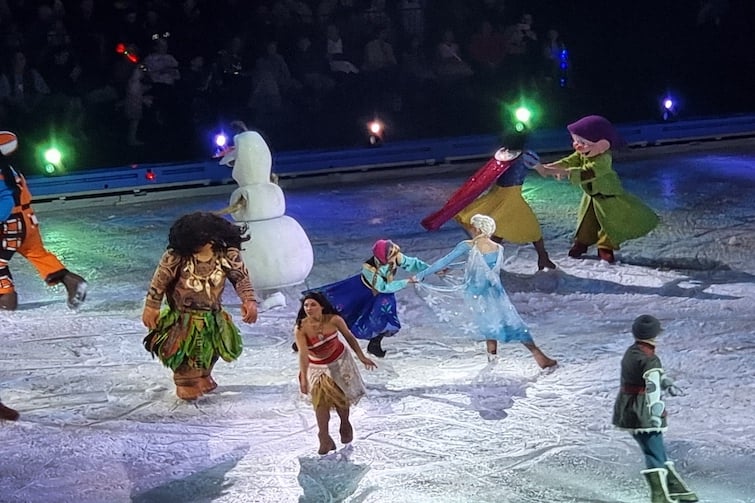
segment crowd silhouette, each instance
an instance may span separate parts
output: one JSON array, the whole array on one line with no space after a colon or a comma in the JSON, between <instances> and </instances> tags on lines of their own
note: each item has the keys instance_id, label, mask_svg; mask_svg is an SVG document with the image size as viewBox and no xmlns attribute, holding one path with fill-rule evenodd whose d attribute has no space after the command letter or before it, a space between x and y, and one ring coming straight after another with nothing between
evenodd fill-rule
<instances>
[{"instance_id":1,"label":"crowd silhouette","mask_svg":"<svg viewBox=\"0 0 755 503\"><path fill-rule=\"evenodd\" d=\"M1 51L0 94L0 123L3 129L15 130L26 146L52 138L73 146L69 164L75 167L109 166L135 162L192 159L209 154L211 133L233 120L242 120L265 135L277 150L361 145L366 139L365 122L377 115L387 124L387 138L410 139L501 131L501 106L526 94L550 103L546 121L556 127L591 102L592 84L595 69L590 57L600 42L585 36L578 20L592 23L597 13L585 16L574 7L556 7L544 1L502 0L182 0L46 1L0 0ZM688 11L689 26L702 26L711 32L723 31L730 16L728 2L703 2ZM597 99L593 111L611 114Z\"/></svg>"}]
</instances>

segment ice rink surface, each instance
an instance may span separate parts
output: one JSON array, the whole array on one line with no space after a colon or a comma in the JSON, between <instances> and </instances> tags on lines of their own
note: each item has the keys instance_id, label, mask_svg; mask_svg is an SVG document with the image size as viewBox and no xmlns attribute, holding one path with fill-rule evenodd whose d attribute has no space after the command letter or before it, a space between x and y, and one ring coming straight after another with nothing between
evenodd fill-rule
<instances>
[{"instance_id":1,"label":"ice rink surface","mask_svg":"<svg viewBox=\"0 0 755 503\"><path fill-rule=\"evenodd\" d=\"M670 424L665 440L671 458L702 501L721 503L755 502L755 307L755 140L632 150L614 161L625 187L660 213L661 225L648 236L624 244L615 264L567 258L580 192L567 183L530 175L523 191L541 221L547 247L559 270L537 273L533 246L506 244L505 286L540 347L560 362L554 373L543 373L521 345L504 345L497 365L488 365L483 343L466 340L451 325L439 323L410 286L397 294L403 331L383 343L388 352L376 371L363 373L369 393L351 412L356 435L352 453L338 460L318 460L315 417L296 384L298 362L290 347L300 291L355 274L377 238L391 238L408 254L431 261L447 253L466 234L452 222L430 234L419 225L421 218L438 208L474 168L455 174L411 176L411 170L386 172L384 179L358 182L335 176L299 180L285 188L287 214L300 222L313 244L316 262L306 284L285 290L288 306L262 312L256 325L241 325L246 349L238 361L216 365L217 391L191 404L176 399L170 372L144 350L141 310L148 283L166 244L168 228L179 215L197 210L219 210L228 204L228 194L202 194L128 204L71 208L48 203L37 208L47 246L90 283L89 297L78 313L67 310L62 289L47 288L22 256L11 262L19 293L19 311L1 313L0 398L23 415L17 423L0 423L0 502L208 502L513 503L546 502L641 503L649 500L640 451L628 434L612 429L611 416L623 351L631 344L630 325L637 315L650 312L666 326L658 351L665 367L685 393L667 400ZM239 320L239 301L229 286L223 299L230 313ZM286 242L270 243L271 253Z\"/></svg>"}]
</instances>

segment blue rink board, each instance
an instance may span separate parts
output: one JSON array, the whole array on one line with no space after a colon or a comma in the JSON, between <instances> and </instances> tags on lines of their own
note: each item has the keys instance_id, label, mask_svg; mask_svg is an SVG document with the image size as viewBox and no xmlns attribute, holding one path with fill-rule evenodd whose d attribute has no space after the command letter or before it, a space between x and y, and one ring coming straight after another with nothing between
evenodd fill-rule
<instances>
[{"instance_id":1,"label":"blue rink board","mask_svg":"<svg viewBox=\"0 0 755 503\"><path fill-rule=\"evenodd\" d=\"M450 164L489 158L501 145L498 135L477 135L471 136L385 143L377 147L321 150L274 152L272 172L280 178L290 178L335 173L355 172L404 167ZM60 176L43 176L29 177L29 183L36 202L60 199L76 199L123 193L162 191L233 183L228 167L219 165L217 158L193 162L152 164L145 164L84 171ZM751 136L755 135L755 115L740 115L728 117L657 123L626 124L617 126L631 148L668 144ZM571 147L568 133L563 129L533 131L530 141L532 149L542 154L570 151Z\"/></svg>"}]
</instances>

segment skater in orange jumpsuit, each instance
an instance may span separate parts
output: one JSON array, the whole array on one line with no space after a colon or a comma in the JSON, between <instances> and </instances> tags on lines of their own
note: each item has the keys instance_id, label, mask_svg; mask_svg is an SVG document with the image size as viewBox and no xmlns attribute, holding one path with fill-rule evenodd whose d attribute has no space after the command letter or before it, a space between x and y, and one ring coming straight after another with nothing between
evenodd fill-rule
<instances>
[{"instance_id":1,"label":"skater in orange jumpsuit","mask_svg":"<svg viewBox=\"0 0 755 503\"><path fill-rule=\"evenodd\" d=\"M39 225L31 205L32 198L23 175L12 167L7 156L16 150L18 142L15 134L7 131L0 131L0 222L0 299L0 310L15 310L19 302L9 266L9 262L15 253L21 254L35 267L40 275L48 285L64 284L67 292L67 304L72 309L76 309L85 299L87 291L87 283L82 277L69 271L56 256L45 248L39 230Z\"/></svg>"}]
</instances>

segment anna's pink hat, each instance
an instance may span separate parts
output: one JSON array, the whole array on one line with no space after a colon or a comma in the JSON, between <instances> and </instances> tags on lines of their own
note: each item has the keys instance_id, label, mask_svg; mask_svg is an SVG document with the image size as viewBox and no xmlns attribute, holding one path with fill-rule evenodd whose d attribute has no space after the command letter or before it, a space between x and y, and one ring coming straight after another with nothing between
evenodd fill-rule
<instances>
[{"instance_id":1,"label":"anna's pink hat","mask_svg":"<svg viewBox=\"0 0 755 503\"><path fill-rule=\"evenodd\" d=\"M379 263L383 264L387 264L392 257L399 251L399 247L396 244L389 240L379 240L375 242L372 248L373 255L377 259Z\"/></svg>"}]
</instances>

